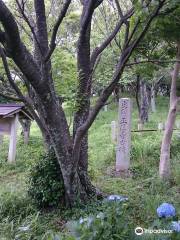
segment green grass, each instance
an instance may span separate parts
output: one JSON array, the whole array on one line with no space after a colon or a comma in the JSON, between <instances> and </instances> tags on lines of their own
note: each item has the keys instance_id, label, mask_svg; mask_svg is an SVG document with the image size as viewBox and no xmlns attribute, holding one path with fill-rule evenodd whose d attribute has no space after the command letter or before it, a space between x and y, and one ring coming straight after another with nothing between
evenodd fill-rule
<instances>
[{"instance_id":1,"label":"green grass","mask_svg":"<svg viewBox=\"0 0 180 240\"><path fill-rule=\"evenodd\" d=\"M161 132L132 133L131 166L132 177L125 179L111 176L107 170L115 167L115 145L111 139L111 121L117 120L118 114L116 104L108 105L108 112L101 111L91 129L89 136L89 172L94 184L103 191L110 194L119 194L128 196L129 200L128 204L129 208L128 212L129 218L135 226L149 227L156 218L156 209L161 202L171 202L176 208L178 217L180 212L179 200L180 173L179 161L180 155L180 142L176 132L174 132L171 150L171 158L172 176L169 182L163 183L158 177L158 170L160 147L162 136ZM19 132L16 163L11 165L7 163L8 144L8 138L6 137L2 146L0 146L0 240L23 239L48 239L47 235L54 231L61 232L65 221L69 219L76 219L93 211L99 211L97 204L90 204L84 208L65 211L58 209L39 213L28 197L26 188L28 172L33 163L38 160L38 156L43 152L43 143L41 137L40 132L34 123L31 129L31 135L29 145L24 145L22 137ZM158 104L157 113L150 113L149 121L145 126L146 129L156 128L159 122L165 122L168 108L168 99L162 98L158 98ZM134 107L132 122L132 128L137 130L138 116L136 108ZM30 230L25 232L18 228L24 226L29 226ZM180 119L179 115L176 119Z\"/></svg>"}]
</instances>

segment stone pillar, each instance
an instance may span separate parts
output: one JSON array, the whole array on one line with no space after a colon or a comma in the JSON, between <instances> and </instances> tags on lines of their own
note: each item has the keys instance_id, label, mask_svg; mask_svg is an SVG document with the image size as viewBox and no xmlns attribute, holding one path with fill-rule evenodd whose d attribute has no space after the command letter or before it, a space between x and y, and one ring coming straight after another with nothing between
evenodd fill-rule
<instances>
[{"instance_id":1,"label":"stone pillar","mask_svg":"<svg viewBox=\"0 0 180 240\"><path fill-rule=\"evenodd\" d=\"M131 120L132 104L130 99L128 98L122 98L119 100L119 104L118 129L117 143L116 156L116 172L121 172L127 173L130 165L130 155L131 135Z\"/></svg>"},{"instance_id":2,"label":"stone pillar","mask_svg":"<svg viewBox=\"0 0 180 240\"><path fill-rule=\"evenodd\" d=\"M16 151L17 137L18 121L18 114L16 114L14 118L13 118L11 123L10 138L9 150L8 157L8 162L10 163L15 162L16 155Z\"/></svg>"},{"instance_id":3,"label":"stone pillar","mask_svg":"<svg viewBox=\"0 0 180 240\"><path fill-rule=\"evenodd\" d=\"M178 131L177 132L178 139L180 136L180 121L176 121L175 123L175 127L177 128Z\"/></svg>"},{"instance_id":4,"label":"stone pillar","mask_svg":"<svg viewBox=\"0 0 180 240\"><path fill-rule=\"evenodd\" d=\"M111 124L111 133L112 141L115 142L117 141L117 126L116 121L112 121Z\"/></svg>"},{"instance_id":5,"label":"stone pillar","mask_svg":"<svg viewBox=\"0 0 180 240\"><path fill-rule=\"evenodd\" d=\"M104 105L104 111L107 112L108 108L107 109L107 105Z\"/></svg>"},{"instance_id":6,"label":"stone pillar","mask_svg":"<svg viewBox=\"0 0 180 240\"><path fill-rule=\"evenodd\" d=\"M152 84L151 89L151 109L153 113L156 112L156 108L155 95L155 89L154 84Z\"/></svg>"},{"instance_id":7,"label":"stone pillar","mask_svg":"<svg viewBox=\"0 0 180 240\"><path fill-rule=\"evenodd\" d=\"M143 130L144 126L142 123L138 123L138 129L139 131Z\"/></svg>"},{"instance_id":8,"label":"stone pillar","mask_svg":"<svg viewBox=\"0 0 180 240\"><path fill-rule=\"evenodd\" d=\"M175 124L177 129L180 129L180 121L176 121Z\"/></svg>"},{"instance_id":9,"label":"stone pillar","mask_svg":"<svg viewBox=\"0 0 180 240\"><path fill-rule=\"evenodd\" d=\"M162 122L158 124L158 129L159 131L163 131L165 129L164 122L163 124Z\"/></svg>"}]
</instances>

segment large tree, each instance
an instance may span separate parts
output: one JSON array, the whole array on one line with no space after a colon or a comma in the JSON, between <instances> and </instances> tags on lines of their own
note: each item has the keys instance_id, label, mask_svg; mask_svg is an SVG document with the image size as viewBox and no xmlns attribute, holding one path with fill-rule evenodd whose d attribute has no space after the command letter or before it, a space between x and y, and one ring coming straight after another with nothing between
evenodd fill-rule
<instances>
[{"instance_id":1,"label":"large tree","mask_svg":"<svg viewBox=\"0 0 180 240\"><path fill-rule=\"evenodd\" d=\"M126 4L121 3L117 0L113 1L93 0L81 0L82 7L77 48L77 61L78 85L74 118L73 134L71 135L68 125L67 120L62 104L61 98L57 97L54 84L54 80L52 76L52 66L51 61L56 45L56 39L58 31L71 5L71 0L66 0L61 2L61 9L50 35L48 31L48 17L44 0L35 0L31 2L30 7L34 12L35 18L31 15L27 14L29 10L26 5L28 1L15 1L21 15L21 21L26 21L26 27L22 27L19 32L17 20L3 0L0 0L0 18L1 28L0 32L1 54L3 63L9 82L20 99L24 102L31 112L42 132L46 144L53 147L61 170L64 183L67 204L71 206L79 199L83 201L87 199L89 195L95 193L95 189L90 183L87 172L88 162L88 130L91 126L99 112L117 85L123 73L125 67L132 53L146 33L152 21L159 13L161 9L168 1L164 0L150 1L126 1ZM92 76L99 58L102 53L111 43L119 32L121 40L121 48L117 62L114 67L114 72L111 77L111 80L103 90L95 105L90 108L90 101L92 85ZM95 22L93 19L95 12L100 8L102 4L109 5L109 16L117 10L118 16L115 25L110 32L97 47L93 49L91 44L92 32ZM12 59L28 90L28 97L24 96L15 82L12 78L11 71L8 65L7 57ZM26 45L21 33L23 30L28 32L31 36L33 40L33 47ZM28 26L32 33L27 30Z\"/></svg>"}]
</instances>

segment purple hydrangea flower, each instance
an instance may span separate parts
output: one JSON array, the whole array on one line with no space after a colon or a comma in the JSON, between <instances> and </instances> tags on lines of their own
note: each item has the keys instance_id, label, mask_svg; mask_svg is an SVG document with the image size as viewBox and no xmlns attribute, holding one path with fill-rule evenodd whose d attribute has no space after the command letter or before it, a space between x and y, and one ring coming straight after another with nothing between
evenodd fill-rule
<instances>
[{"instance_id":1,"label":"purple hydrangea flower","mask_svg":"<svg viewBox=\"0 0 180 240\"><path fill-rule=\"evenodd\" d=\"M168 203L164 203L160 205L157 209L157 215L160 217L166 217L164 218L173 217L176 215L175 209L173 205Z\"/></svg>"},{"instance_id":2,"label":"purple hydrangea flower","mask_svg":"<svg viewBox=\"0 0 180 240\"><path fill-rule=\"evenodd\" d=\"M172 227L172 231L173 230L176 232L180 233L180 221L173 221L171 227Z\"/></svg>"},{"instance_id":3,"label":"purple hydrangea flower","mask_svg":"<svg viewBox=\"0 0 180 240\"><path fill-rule=\"evenodd\" d=\"M107 201L118 201L123 202L129 200L127 199L129 198L118 195L111 195L107 197Z\"/></svg>"}]
</instances>

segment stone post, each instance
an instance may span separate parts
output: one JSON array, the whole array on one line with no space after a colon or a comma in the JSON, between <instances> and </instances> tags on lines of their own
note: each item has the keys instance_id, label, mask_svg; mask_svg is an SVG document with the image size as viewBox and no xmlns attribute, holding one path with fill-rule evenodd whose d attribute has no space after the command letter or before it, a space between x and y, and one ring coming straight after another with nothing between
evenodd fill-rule
<instances>
[{"instance_id":1,"label":"stone post","mask_svg":"<svg viewBox=\"0 0 180 240\"><path fill-rule=\"evenodd\" d=\"M112 121L111 124L111 133L112 141L115 142L117 141L117 126L116 121Z\"/></svg>"},{"instance_id":2,"label":"stone post","mask_svg":"<svg viewBox=\"0 0 180 240\"><path fill-rule=\"evenodd\" d=\"M158 129L159 131L163 131L165 129L164 122L163 124L162 122L158 124Z\"/></svg>"},{"instance_id":3,"label":"stone post","mask_svg":"<svg viewBox=\"0 0 180 240\"><path fill-rule=\"evenodd\" d=\"M107 109L107 105L104 105L104 111L107 112L108 108Z\"/></svg>"},{"instance_id":4,"label":"stone post","mask_svg":"<svg viewBox=\"0 0 180 240\"><path fill-rule=\"evenodd\" d=\"M155 95L155 89L154 84L152 84L151 89L151 109L154 114L156 112L156 108Z\"/></svg>"},{"instance_id":5,"label":"stone post","mask_svg":"<svg viewBox=\"0 0 180 240\"><path fill-rule=\"evenodd\" d=\"M180 121L176 121L175 124L177 129L180 129Z\"/></svg>"},{"instance_id":6,"label":"stone post","mask_svg":"<svg viewBox=\"0 0 180 240\"><path fill-rule=\"evenodd\" d=\"M138 123L138 129L139 131L143 130L144 126L142 123Z\"/></svg>"},{"instance_id":7,"label":"stone post","mask_svg":"<svg viewBox=\"0 0 180 240\"><path fill-rule=\"evenodd\" d=\"M15 162L16 155L16 151L17 137L18 121L18 114L16 114L14 118L12 120L10 134L10 140L9 149L8 158L8 162L11 163Z\"/></svg>"},{"instance_id":8,"label":"stone post","mask_svg":"<svg viewBox=\"0 0 180 240\"><path fill-rule=\"evenodd\" d=\"M130 156L131 136L131 120L132 104L130 99L128 98L122 98L119 100L119 104L118 129L117 143L116 156L116 172L120 172L124 173L128 172L128 171L130 164Z\"/></svg>"}]
</instances>

